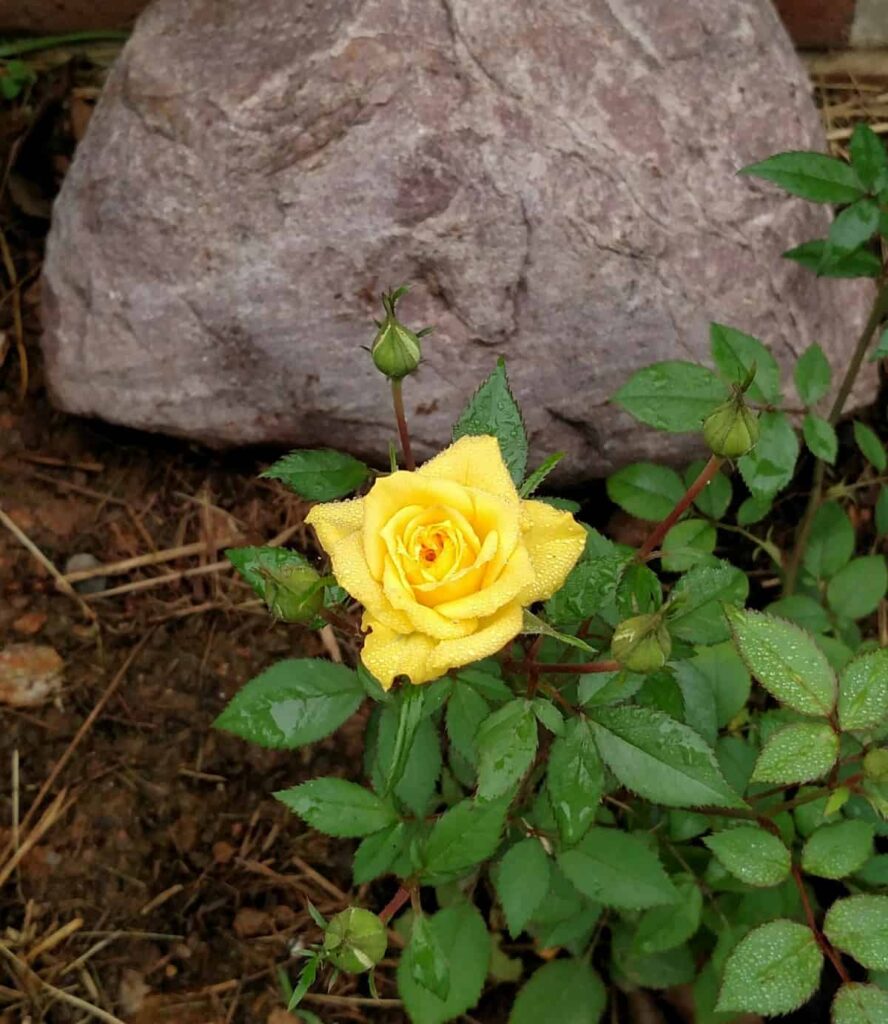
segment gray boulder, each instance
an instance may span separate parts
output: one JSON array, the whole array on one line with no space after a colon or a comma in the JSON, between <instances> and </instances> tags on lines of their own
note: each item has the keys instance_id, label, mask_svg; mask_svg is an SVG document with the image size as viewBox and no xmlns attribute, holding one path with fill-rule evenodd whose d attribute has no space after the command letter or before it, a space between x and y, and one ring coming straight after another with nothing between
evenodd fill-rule
<instances>
[{"instance_id":1,"label":"gray boulder","mask_svg":"<svg viewBox=\"0 0 888 1024\"><path fill-rule=\"evenodd\" d=\"M788 371L795 356L816 339L838 367L845 364L869 294L860 282L824 282L779 257L783 249L826 232L826 213L735 174L740 166L779 150L823 147L822 133L805 76L769 0L436 0L410 4L391 0L156 0L142 16L111 77L55 207L43 282L46 364L51 392L64 410L219 445L336 445L383 463L394 431L387 390L365 354L381 289L407 281L415 286L401 308L407 323L435 326L421 371L404 385L418 455L440 449L460 408L500 354L505 354L537 456L565 448L569 476L589 478L637 458L683 458L697 451L695 438L655 435L608 404L608 398L637 367L668 357L708 361L707 323L715 318L765 339Z\"/></svg>"}]
</instances>

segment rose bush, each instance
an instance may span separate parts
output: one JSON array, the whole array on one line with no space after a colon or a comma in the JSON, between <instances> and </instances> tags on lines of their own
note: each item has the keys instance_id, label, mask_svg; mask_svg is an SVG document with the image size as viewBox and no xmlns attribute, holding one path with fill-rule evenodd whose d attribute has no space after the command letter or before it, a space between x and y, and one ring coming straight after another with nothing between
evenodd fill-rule
<instances>
[{"instance_id":1,"label":"rose bush","mask_svg":"<svg viewBox=\"0 0 888 1024\"><path fill-rule=\"evenodd\" d=\"M397 472L377 480L364 498L316 505L307 518L330 559L337 582L365 608L362 625L369 633L362 652L363 663L387 691L401 673L415 684L430 682L450 670L494 654L521 631L524 607L552 596L562 585L584 549L586 533L571 515L539 500L521 500L493 436L465 436L414 472Z\"/></svg>"}]
</instances>

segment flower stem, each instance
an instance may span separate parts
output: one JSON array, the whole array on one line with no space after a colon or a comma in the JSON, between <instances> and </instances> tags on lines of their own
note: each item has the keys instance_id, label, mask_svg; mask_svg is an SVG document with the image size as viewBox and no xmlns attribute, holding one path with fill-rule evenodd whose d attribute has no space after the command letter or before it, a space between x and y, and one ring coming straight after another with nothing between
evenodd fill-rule
<instances>
[{"instance_id":1,"label":"flower stem","mask_svg":"<svg viewBox=\"0 0 888 1024\"><path fill-rule=\"evenodd\" d=\"M411 890L404 886L401 886L389 902L377 916L386 925L411 898Z\"/></svg>"},{"instance_id":2,"label":"flower stem","mask_svg":"<svg viewBox=\"0 0 888 1024\"><path fill-rule=\"evenodd\" d=\"M855 349L828 416L828 420L834 427L843 412L844 406L852 390L867 350L878 327L888 311L888 282L882 282L873 302L868 319L858 340ZM808 502L797 531L794 545L787 563L784 579L783 594L789 596L795 592L802 560L810 534L814 517L820 505L826 465L823 460L817 459Z\"/></svg>"},{"instance_id":3,"label":"flower stem","mask_svg":"<svg viewBox=\"0 0 888 1024\"><path fill-rule=\"evenodd\" d=\"M712 455L697 477L673 509L650 533L636 555L636 561L643 561L657 548L668 532L701 492L714 477L720 468L724 460L717 456Z\"/></svg>"},{"instance_id":4,"label":"flower stem","mask_svg":"<svg viewBox=\"0 0 888 1024\"><path fill-rule=\"evenodd\" d=\"M841 959L818 926L808 896L800 870L797 864L792 865L792 875L799 893L807 923L823 953L832 963L844 984L848 984L851 980Z\"/></svg>"},{"instance_id":5,"label":"flower stem","mask_svg":"<svg viewBox=\"0 0 888 1024\"><path fill-rule=\"evenodd\" d=\"M400 439L401 446L405 467L408 471L414 471L416 466L412 451L410 437L404 408L401 379L392 379L391 383L393 403Z\"/></svg>"}]
</instances>

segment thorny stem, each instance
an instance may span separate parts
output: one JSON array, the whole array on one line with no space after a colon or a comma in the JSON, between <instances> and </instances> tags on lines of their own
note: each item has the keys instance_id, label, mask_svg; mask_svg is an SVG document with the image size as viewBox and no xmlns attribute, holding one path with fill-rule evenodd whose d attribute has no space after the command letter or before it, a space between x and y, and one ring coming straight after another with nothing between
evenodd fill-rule
<instances>
[{"instance_id":1,"label":"thorny stem","mask_svg":"<svg viewBox=\"0 0 888 1024\"><path fill-rule=\"evenodd\" d=\"M416 464L413 456L409 432L404 408L401 379L392 379L391 384L393 403L399 434L402 453L406 469L413 472L416 468Z\"/></svg>"},{"instance_id":2,"label":"thorny stem","mask_svg":"<svg viewBox=\"0 0 888 1024\"><path fill-rule=\"evenodd\" d=\"M660 544L668 532L701 492L714 477L720 468L724 460L717 456L712 455L697 477L673 509L650 533L636 555L636 561L640 562L645 560Z\"/></svg>"},{"instance_id":3,"label":"thorny stem","mask_svg":"<svg viewBox=\"0 0 888 1024\"><path fill-rule=\"evenodd\" d=\"M792 874L800 896L807 923L823 953L832 963L844 984L849 984L851 980L841 959L818 926L798 864L792 864Z\"/></svg>"},{"instance_id":4,"label":"thorny stem","mask_svg":"<svg viewBox=\"0 0 888 1024\"><path fill-rule=\"evenodd\" d=\"M411 890L405 886L401 886L389 902L378 915L379 919L383 924L387 924L411 898Z\"/></svg>"},{"instance_id":5,"label":"thorny stem","mask_svg":"<svg viewBox=\"0 0 888 1024\"><path fill-rule=\"evenodd\" d=\"M840 417L858 374L867 350L876 331L888 311L888 282L883 282L875 298L866 324L859 338L829 414L828 421L834 426ZM822 489L825 476L825 461L817 459L808 502L797 532L794 545L787 563L783 591L785 597L795 593L802 560L809 537L814 517L821 502Z\"/></svg>"}]
</instances>

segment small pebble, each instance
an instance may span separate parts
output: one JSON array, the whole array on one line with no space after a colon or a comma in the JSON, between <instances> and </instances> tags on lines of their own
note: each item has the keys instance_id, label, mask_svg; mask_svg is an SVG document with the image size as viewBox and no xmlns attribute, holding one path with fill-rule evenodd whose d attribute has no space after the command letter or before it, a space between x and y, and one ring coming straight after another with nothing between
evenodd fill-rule
<instances>
[{"instance_id":1,"label":"small pebble","mask_svg":"<svg viewBox=\"0 0 888 1024\"><path fill-rule=\"evenodd\" d=\"M69 557L65 564L65 575L95 568L102 564L96 557L89 553L79 553ZM108 581L106 576L96 576L91 578L72 583L73 587L79 594L91 594L106 590Z\"/></svg>"},{"instance_id":2,"label":"small pebble","mask_svg":"<svg viewBox=\"0 0 888 1024\"><path fill-rule=\"evenodd\" d=\"M0 703L18 707L31 707L38 706L51 699L59 692L62 682L63 660L51 646L26 643L11 644L0 651Z\"/></svg>"}]
</instances>

